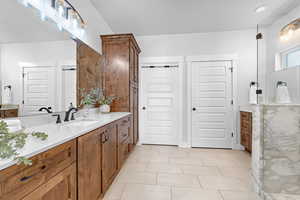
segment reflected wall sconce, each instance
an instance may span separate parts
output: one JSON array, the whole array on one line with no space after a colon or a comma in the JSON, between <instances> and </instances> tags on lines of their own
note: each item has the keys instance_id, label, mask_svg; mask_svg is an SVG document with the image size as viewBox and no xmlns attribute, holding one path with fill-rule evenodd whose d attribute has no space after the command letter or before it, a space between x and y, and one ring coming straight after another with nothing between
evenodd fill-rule
<instances>
[{"instance_id":1,"label":"reflected wall sconce","mask_svg":"<svg viewBox=\"0 0 300 200\"><path fill-rule=\"evenodd\" d=\"M79 38L83 36L85 32L86 25L83 19L80 14L68 0L19 0L23 5L27 7L31 7L37 9L40 13L41 21L50 20L56 23L58 28L60 31L64 30L70 33L71 33L73 38Z\"/></svg>"},{"instance_id":2,"label":"reflected wall sconce","mask_svg":"<svg viewBox=\"0 0 300 200\"><path fill-rule=\"evenodd\" d=\"M292 38L295 32L300 29L300 18L299 18L295 20L290 23L281 29L280 34L280 39L283 41L287 41Z\"/></svg>"}]
</instances>

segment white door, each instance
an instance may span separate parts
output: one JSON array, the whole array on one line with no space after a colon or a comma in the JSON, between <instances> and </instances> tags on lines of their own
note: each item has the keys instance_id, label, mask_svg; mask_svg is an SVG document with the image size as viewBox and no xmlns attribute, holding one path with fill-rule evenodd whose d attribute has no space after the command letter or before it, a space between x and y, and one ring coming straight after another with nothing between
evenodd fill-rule
<instances>
[{"instance_id":1,"label":"white door","mask_svg":"<svg viewBox=\"0 0 300 200\"><path fill-rule=\"evenodd\" d=\"M56 109L56 101L57 97L56 90L56 72L55 67L24 67L23 70L23 110L23 115L39 114L42 113L37 110L42 107L51 107L54 112Z\"/></svg>"},{"instance_id":2,"label":"white door","mask_svg":"<svg viewBox=\"0 0 300 200\"><path fill-rule=\"evenodd\" d=\"M77 100L77 94L76 90L77 90L76 86L77 86L76 82L77 76L76 66L64 66L62 70L62 102L62 109L60 110L68 110L71 104L76 107L77 107L76 98Z\"/></svg>"},{"instance_id":3,"label":"white door","mask_svg":"<svg viewBox=\"0 0 300 200\"><path fill-rule=\"evenodd\" d=\"M218 62L192 62L191 67L191 87L192 97L191 101L192 109L192 147L224 148L232 148L232 128L233 124L232 105L232 74L231 69L232 65L230 61L220 61Z\"/></svg>"},{"instance_id":4,"label":"white door","mask_svg":"<svg viewBox=\"0 0 300 200\"><path fill-rule=\"evenodd\" d=\"M156 68L143 67L141 71L141 89L140 93L141 97L141 101L140 105L142 108L141 112L140 125L140 139L141 143L146 144L155 144L174 145L178 145L179 121L179 86L178 65L177 66L167 68L163 67L154 67Z\"/></svg>"}]
</instances>

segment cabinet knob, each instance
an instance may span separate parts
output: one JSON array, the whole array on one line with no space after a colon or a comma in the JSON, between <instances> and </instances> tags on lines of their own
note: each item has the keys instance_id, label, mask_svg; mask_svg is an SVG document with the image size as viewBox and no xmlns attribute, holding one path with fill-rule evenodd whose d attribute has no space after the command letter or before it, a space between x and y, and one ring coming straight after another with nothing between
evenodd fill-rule
<instances>
[{"instance_id":1,"label":"cabinet knob","mask_svg":"<svg viewBox=\"0 0 300 200\"><path fill-rule=\"evenodd\" d=\"M194 108L192 108L193 111L197 111L196 110L195 106Z\"/></svg>"},{"instance_id":2,"label":"cabinet knob","mask_svg":"<svg viewBox=\"0 0 300 200\"><path fill-rule=\"evenodd\" d=\"M143 110L147 110L146 109L145 105L144 107L142 107Z\"/></svg>"}]
</instances>

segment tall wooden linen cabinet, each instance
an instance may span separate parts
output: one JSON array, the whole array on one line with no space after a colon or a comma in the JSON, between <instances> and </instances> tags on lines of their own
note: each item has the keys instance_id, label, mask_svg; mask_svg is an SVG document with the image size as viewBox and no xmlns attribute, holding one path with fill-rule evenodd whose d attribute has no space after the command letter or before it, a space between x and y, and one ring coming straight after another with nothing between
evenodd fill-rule
<instances>
[{"instance_id":1,"label":"tall wooden linen cabinet","mask_svg":"<svg viewBox=\"0 0 300 200\"><path fill-rule=\"evenodd\" d=\"M102 52L105 57L105 65L103 74L105 94L109 96L116 96L117 100L111 105L111 110L114 112L131 112L132 114L131 127L133 127L130 131L130 142L129 146L130 150L135 146L138 141L139 137L138 130L138 106L139 104L138 99L139 77L139 54L141 51L133 35L134 34L119 34L115 35L101 35L102 43Z\"/></svg>"}]
</instances>

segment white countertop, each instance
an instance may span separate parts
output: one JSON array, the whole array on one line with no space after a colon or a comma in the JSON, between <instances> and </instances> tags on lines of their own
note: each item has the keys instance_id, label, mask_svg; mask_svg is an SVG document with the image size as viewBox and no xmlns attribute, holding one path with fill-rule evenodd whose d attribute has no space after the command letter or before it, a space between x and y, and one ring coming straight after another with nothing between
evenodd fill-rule
<instances>
[{"instance_id":1,"label":"white countertop","mask_svg":"<svg viewBox=\"0 0 300 200\"><path fill-rule=\"evenodd\" d=\"M54 123L37 126L25 129L25 132L29 132L36 131L47 132L48 136L47 140L42 141L31 136L27 138L26 145L19 151L20 156L31 157L38 154L46 151L52 148L69 141L87 133L98 128L129 115L131 113L121 112L114 112L116 113L102 114L97 114L91 115L87 121L87 123L77 120L66 123L60 124L58 125ZM11 159L1 160L0 158L0 170L7 168L17 163ZM76 123L76 125L73 124Z\"/></svg>"},{"instance_id":2,"label":"white countertop","mask_svg":"<svg viewBox=\"0 0 300 200\"><path fill-rule=\"evenodd\" d=\"M253 110L251 106L240 106L239 109L240 111L249 112L253 112Z\"/></svg>"}]
</instances>

